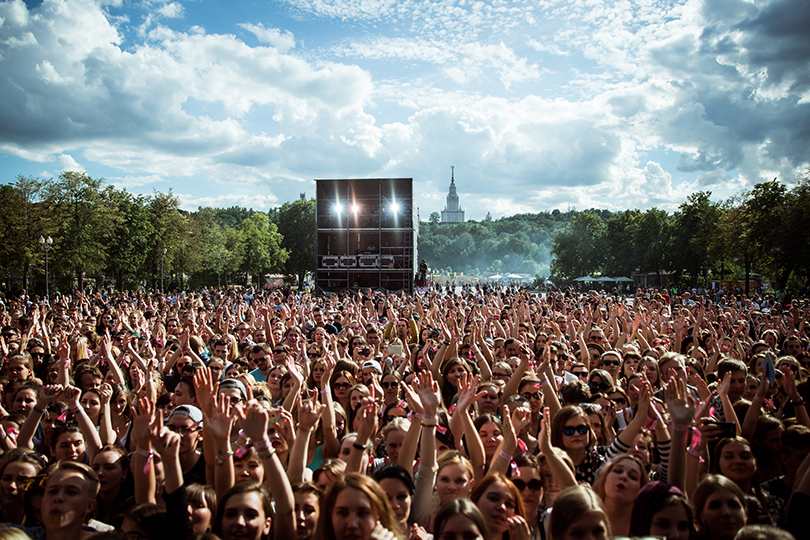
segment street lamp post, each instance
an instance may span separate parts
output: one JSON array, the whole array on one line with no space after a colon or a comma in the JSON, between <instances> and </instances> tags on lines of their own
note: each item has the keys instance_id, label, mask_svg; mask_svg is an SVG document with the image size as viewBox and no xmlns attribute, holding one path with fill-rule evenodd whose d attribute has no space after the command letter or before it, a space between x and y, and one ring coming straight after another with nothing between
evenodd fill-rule
<instances>
[{"instance_id":1,"label":"street lamp post","mask_svg":"<svg viewBox=\"0 0 810 540\"><path fill-rule=\"evenodd\" d=\"M46 299L49 305L49 268L48 264L49 260L49 252L52 247L53 243L53 239L49 236L46 238L41 236L39 240L40 245L42 246L45 252L45 260L46 282Z\"/></svg>"}]
</instances>

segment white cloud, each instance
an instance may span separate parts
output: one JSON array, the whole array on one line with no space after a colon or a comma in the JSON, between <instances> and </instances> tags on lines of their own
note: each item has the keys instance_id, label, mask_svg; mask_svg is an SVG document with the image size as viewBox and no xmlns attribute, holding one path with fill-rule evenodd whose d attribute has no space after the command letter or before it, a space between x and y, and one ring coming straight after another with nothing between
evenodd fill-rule
<instances>
[{"instance_id":1,"label":"white cloud","mask_svg":"<svg viewBox=\"0 0 810 540\"><path fill-rule=\"evenodd\" d=\"M184 12L184 8L180 3L176 2L172 2L162 5L157 9L157 13L166 18L178 18L183 16Z\"/></svg>"},{"instance_id":2,"label":"white cloud","mask_svg":"<svg viewBox=\"0 0 810 540\"><path fill-rule=\"evenodd\" d=\"M81 172L86 172L86 169L82 166L70 155L66 154L61 154L63 155L59 155L57 159L60 164L62 171Z\"/></svg>"},{"instance_id":3,"label":"white cloud","mask_svg":"<svg viewBox=\"0 0 810 540\"><path fill-rule=\"evenodd\" d=\"M261 24L256 24L244 23L239 25L256 36L261 42L266 43L274 47L280 51L285 52L295 47L295 39L292 33L288 31L275 28L266 28Z\"/></svg>"}]
</instances>

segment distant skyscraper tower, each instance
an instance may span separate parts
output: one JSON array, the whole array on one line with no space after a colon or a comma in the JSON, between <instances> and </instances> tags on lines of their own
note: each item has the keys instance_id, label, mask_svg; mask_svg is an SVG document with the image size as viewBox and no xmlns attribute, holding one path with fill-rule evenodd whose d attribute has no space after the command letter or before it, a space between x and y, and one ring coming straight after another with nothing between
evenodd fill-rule
<instances>
[{"instance_id":1,"label":"distant skyscraper tower","mask_svg":"<svg viewBox=\"0 0 810 540\"><path fill-rule=\"evenodd\" d=\"M454 166L451 166L451 181L445 209L441 213L441 223L460 223L465 222L464 213L459 204L459 199L454 181Z\"/></svg>"}]
</instances>

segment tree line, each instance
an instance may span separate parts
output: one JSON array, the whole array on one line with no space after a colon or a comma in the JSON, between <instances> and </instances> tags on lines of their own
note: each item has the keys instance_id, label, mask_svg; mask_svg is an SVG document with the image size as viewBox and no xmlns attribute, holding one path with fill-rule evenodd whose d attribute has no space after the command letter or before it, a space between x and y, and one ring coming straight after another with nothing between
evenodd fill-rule
<instances>
[{"instance_id":1,"label":"tree line","mask_svg":"<svg viewBox=\"0 0 810 540\"><path fill-rule=\"evenodd\" d=\"M712 279L749 281L754 273L761 275L779 291L807 292L810 265L810 180L803 178L791 190L777 180L757 184L751 189L722 202L712 201L710 190L693 193L671 214L656 208L643 212L631 210L616 213L609 217L589 211L577 213L555 237L552 250L551 274L564 281L583 276L629 276L638 271L657 275L668 274L670 283L688 286L703 285Z\"/></svg>"},{"instance_id":2,"label":"tree line","mask_svg":"<svg viewBox=\"0 0 810 540\"><path fill-rule=\"evenodd\" d=\"M55 180L18 176L13 183L0 186L0 203L6 211L0 214L0 272L5 290L26 288L42 293L45 289L45 253L39 237L53 237L48 278L53 291L82 287L86 279L121 290L142 287L159 289L163 279L166 287L196 287L251 282L268 273L282 273L301 286L307 273L315 269L315 199L299 199L264 213L239 207L223 208L200 207L194 213L182 210L173 192L136 195L79 172L64 172ZM810 255L810 178L801 179L792 189L773 179L724 201L713 201L709 191L694 192L672 213L657 208L617 212L595 209L544 212L453 224L440 224L436 218L420 224L418 254L434 271L461 272L470 275L520 273L552 278L564 283L581 276L631 276L639 272L653 275L652 283L667 283L694 287L711 278L746 280L755 273L766 277L779 290L808 291Z\"/></svg>"},{"instance_id":3,"label":"tree line","mask_svg":"<svg viewBox=\"0 0 810 540\"><path fill-rule=\"evenodd\" d=\"M180 210L178 198L171 192L136 195L79 172L64 172L56 180L19 176L11 183L0 186L0 203L5 210L0 216L0 274L4 277L3 287L7 290L29 287L42 294L45 290L45 251L39 238L53 238L53 243L48 255L51 290L69 290L73 287L84 288L85 280L92 279L98 285L113 285L117 290L145 288L159 289L164 280L167 287L197 287L247 281L249 275L253 282L267 273L282 273L302 282L306 273L314 267L315 199L303 199L287 203L266 213L235 207L224 209L201 207L195 212Z\"/></svg>"}]
</instances>

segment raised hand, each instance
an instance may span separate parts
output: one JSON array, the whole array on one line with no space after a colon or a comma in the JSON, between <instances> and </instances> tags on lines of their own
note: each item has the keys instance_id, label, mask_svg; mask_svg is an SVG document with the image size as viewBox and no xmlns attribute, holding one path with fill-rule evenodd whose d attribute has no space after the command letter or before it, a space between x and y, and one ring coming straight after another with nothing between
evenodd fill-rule
<instances>
[{"instance_id":1,"label":"raised hand","mask_svg":"<svg viewBox=\"0 0 810 540\"><path fill-rule=\"evenodd\" d=\"M132 436L136 446L146 450L150 442L150 427L153 423L155 412L155 403L146 398L140 398L137 403L138 407L133 409Z\"/></svg>"},{"instance_id":2,"label":"raised hand","mask_svg":"<svg viewBox=\"0 0 810 540\"><path fill-rule=\"evenodd\" d=\"M100 400L102 408L108 406L113 392L111 385L108 383L104 383L101 388L99 392Z\"/></svg>"},{"instance_id":3,"label":"raised hand","mask_svg":"<svg viewBox=\"0 0 810 540\"><path fill-rule=\"evenodd\" d=\"M674 424L682 426L691 426L694 420L695 414L697 409L695 401L687 390L685 381L672 378L665 388L665 401L671 418Z\"/></svg>"},{"instance_id":4,"label":"raised hand","mask_svg":"<svg viewBox=\"0 0 810 540\"><path fill-rule=\"evenodd\" d=\"M400 385L403 391L410 410L415 414L425 414L425 410L420 397L414 387L402 381ZM414 386L416 383L416 378L414 381Z\"/></svg>"},{"instance_id":5,"label":"raised hand","mask_svg":"<svg viewBox=\"0 0 810 540\"><path fill-rule=\"evenodd\" d=\"M230 408L230 399L223 394L216 397L210 414L204 414L206 431L215 438L227 441L230 437L233 420Z\"/></svg>"},{"instance_id":6,"label":"raised hand","mask_svg":"<svg viewBox=\"0 0 810 540\"><path fill-rule=\"evenodd\" d=\"M422 371L414 382L417 393L424 409L423 414L430 416L435 416L441 402L441 397L438 382L434 380L431 371Z\"/></svg>"},{"instance_id":7,"label":"raised hand","mask_svg":"<svg viewBox=\"0 0 810 540\"><path fill-rule=\"evenodd\" d=\"M204 414L212 414L214 403L214 396L217 390L217 386L214 382L211 370L207 367L201 369L197 369L194 374L194 383L196 390L196 395L199 406L201 410Z\"/></svg>"},{"instance_id":8,"label":"raised hand","mask_svg":"<svg viewBox=\"0 0 810 540\"><path fill-rule=\"evenodd\" d=\"M318 422L325 408L325 404L318 404L316 395L311 399L303 399L299 394L298 403L298 428L304 430L310 431L314 429Z\"/></svg>"},{"instance_id":9,"label":"raised hand","mask_svg":"<svg viewBox=\"0 0 810 540\"><path fill-rule=\"evenodd\" d=\"M478 378L477 376L473 377L467 373L463 373L459 378L458 383L458 393L457 408L460 410L468 410L472 403L485 394L485 392L476 393Z\"/></svg>"},{"instance_id":10,"label":"raised hand","mask_svg":"<svg viewBox=\"0 0 810 540\"><path fill-rule=\"evenodd\" d=\"M257 401L254 400L249 402L244 411L237 409L237 413L242 430L251 441L260 441L266 436L270 413L266 408L260 405Z\"/></svg>"}]
</instances>

